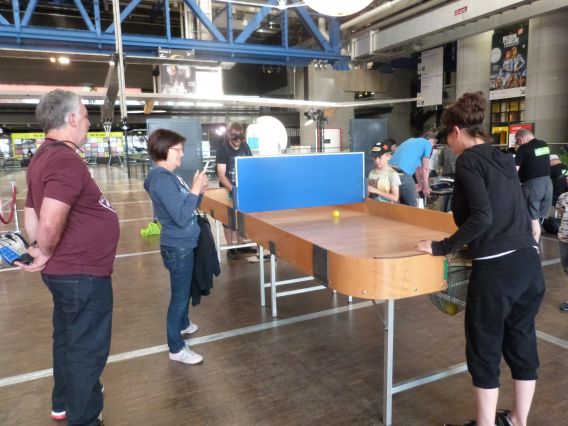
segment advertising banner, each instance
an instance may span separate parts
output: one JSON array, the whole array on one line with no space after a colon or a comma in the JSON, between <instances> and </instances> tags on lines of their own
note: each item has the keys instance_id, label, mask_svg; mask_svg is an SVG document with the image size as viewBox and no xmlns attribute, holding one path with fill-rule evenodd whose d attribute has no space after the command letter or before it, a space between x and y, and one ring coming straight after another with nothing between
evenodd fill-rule
<instances>
[{"instance_id":1,"label":"advertising banner","mask_svg":"<svg viewBox=\"0 0 568 426\"><path fill-rule=\"evenodd\" d=\"M526 60L528 51L528 22L525 22L494 30L490 62L491 62L490 81L490 98L491 100L521 97L526 95L527 64Z\"/></svg>"}]
</instances>

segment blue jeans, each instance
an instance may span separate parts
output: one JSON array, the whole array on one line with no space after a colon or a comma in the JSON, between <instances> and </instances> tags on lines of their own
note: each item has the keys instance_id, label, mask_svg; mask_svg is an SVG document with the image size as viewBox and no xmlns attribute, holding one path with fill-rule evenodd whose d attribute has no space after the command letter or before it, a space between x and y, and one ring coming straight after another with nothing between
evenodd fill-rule
<instances>
[{"instance_id":1,"label":"blue jeans","mask_svg":"<svg viewBox=\"0 0 568 426\"><path fill-rule=\"evenodd\" d=\"M401 184L399 188L400 196L400 203L410 206L417 207L417 199L416 184L412 176L405 174L400 174Z\"/></svg>"},{"instance_id":2,"label":"blue jeans","mask_svg":"<svg viewBox=\"0 0 568 426\"><path fill-rule=\"evenodd\" d=\"M110 276L102 277L86 275L52 275L42 274L42 279L52 294L54 303L53 318L53 364L54 386L52 394L52 411L67 411L68 426L89 426L97 424L97 418L103 408L103 397L99 380L107 361L110 349L113 301L112 281Z\"/></svg>"},{"instance_id":3,"label":"blue jeans","mask_svg":"<svg viewBox=\"0 0 568 426\"><path fill-rule=\"evenodd\" d=\"M180 332L189 326L190 322L189 317L189 302L191 285L194 263L194 248L181 248L161 246L161 253L164 265L170 274L171 296L167 316L167 341L170 353L177 353L185 347L185 343L181 336Z\"/></svg>"}]
</instances>

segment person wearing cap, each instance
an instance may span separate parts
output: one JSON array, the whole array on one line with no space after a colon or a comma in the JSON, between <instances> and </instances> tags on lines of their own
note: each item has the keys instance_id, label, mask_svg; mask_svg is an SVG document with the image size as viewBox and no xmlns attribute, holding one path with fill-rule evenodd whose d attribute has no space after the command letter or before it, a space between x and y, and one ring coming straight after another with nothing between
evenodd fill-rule
<instances>
[{"instance_id":1,"label":"person wearing cap","mask_svg":"<svg viewBox=\"0 0 568 426\"><path fill-rule=\"evenodd\" d=\"M553 188L552 205L555 206L560 195L568 190L568 166L562 163L558 155L552 154L550 157L550 177L552 181Z\"/></svg>"},{"instance_id":2,"label":"person wearing cap","mask_svg":"<svg viewBox=\"0 0 568 426\"><path fill-rule=\"evenodd\" d=\"M401 179L400 192L400 203L415 207L417 206L417 186L424 196L428 196L431 192L429 185L429 164L434 144L436 141L436 133L433 131L429 131L419 138L411 138L402 143L393 154L389 164L393 169L399 173ZM416 175L416 184L412 175Z\"/></svg>"},{"instance_id":3,"label":"person wearing cap","mask_svg":"<svg viewBox=\"0 0 568 426\"><path fill-rule=\"evenodd\" d=\"M378 142L372 147L370 155L373 159L375 167L368 175L368 191L370 198L385 202L398 202L399 198L399 188L401 184L400 178L397 172L388 165L391 155L391 146L386 142Z\"/></svg>"}]
</instances>

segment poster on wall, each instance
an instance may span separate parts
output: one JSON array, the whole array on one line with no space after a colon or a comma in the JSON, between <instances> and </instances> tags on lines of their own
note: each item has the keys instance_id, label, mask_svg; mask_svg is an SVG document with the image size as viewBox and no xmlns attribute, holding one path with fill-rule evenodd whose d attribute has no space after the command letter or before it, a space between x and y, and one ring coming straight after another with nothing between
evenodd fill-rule
<instances>
[{"instance_id":1,"label":"poster on wall","mask_svg":"<svg viewBox=\"0 0 568 426\"><path fill-rule=\"evenodd\" d=\"M528 42L528 22L525 22L494 30L492 41L490 81L490 100L520 97L526 96L527 64Z\"/></svg>"},{"instance_id":2,"label":"poster on wall","mask_svg":"<svg viewBox=\"0 0 568 426\"><path fill-rule=\"evenodd\" d=\"M420 77L421 88L418 97L421 98L417 103L418 107L427 106L441 105L443 101L443 60L444 56L443 47L433 49L422 52L421 62L418 66L418 73Z\"/></svg>"},{"instance_id":3,"label":"poster on wall","mask_svg":"<svg viewBox=\"0 0 568 426\"><path fill-rule=\"evenodd\" d=\"M175 65L172 64L168 65L160 65L160 78L161 92L167 94L185 95L195 93L196 81L195 69L193 67L185 65Z\"/></svg>"}]
</instances>

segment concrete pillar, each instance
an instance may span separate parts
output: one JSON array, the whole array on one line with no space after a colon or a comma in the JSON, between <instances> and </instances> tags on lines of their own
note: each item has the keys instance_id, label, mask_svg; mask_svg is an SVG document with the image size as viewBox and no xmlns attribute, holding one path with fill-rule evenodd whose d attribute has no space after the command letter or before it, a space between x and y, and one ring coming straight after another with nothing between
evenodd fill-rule
<instances>
[{"instance_id":1,"label":"concrete pillar","mask_svg":"<svg viewBox=\"0 0 568 426\"><path fill-rule=\"evenodd\" d=\"M489 103L490 60L492 38L493 32L490 31L463 39L458 41L457 55L456 90L456 98L467 92L473 92L481 90L485 95ZM485 116L484 124L489 131L490 114L488 109Z\"/></svg>"},{"instance_id":2,"label":"concrete pillar","mask_svg":"<svg viewBox=\"0 0 568 426\"><path fill-rule=\"evenodd\" d=\"M568 47L568 28L566 24L568 17L568 11L564 10L559 12L531 19L529 25L526 109L524 122L535 122L535 136L552 144L568 144L568 127L566 123L568 116Z\"/></svg>"}]
</instances>

